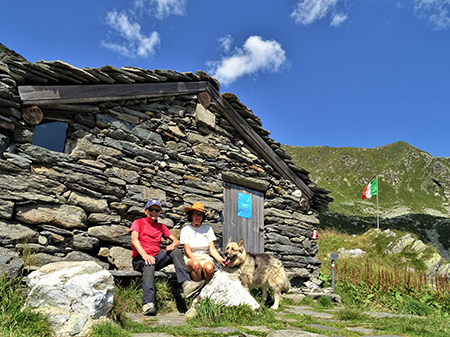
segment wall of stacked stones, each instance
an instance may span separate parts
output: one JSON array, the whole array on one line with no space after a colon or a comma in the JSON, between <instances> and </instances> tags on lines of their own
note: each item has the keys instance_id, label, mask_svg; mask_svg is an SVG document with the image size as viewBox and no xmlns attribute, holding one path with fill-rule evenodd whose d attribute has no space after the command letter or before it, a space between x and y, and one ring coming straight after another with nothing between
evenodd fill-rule
<instances>
[{"instance_id":1,"label":"wall of stacked stones","mask_svg":"<svg viewBox=\"0 0 450 337\"><path fill-rule=\"evenodd\" d=\"M186 222L183 209L194 202L203 202L210 213L205 221L212 226L218 238L216 245L220 250L222 243L223 180L246 186L265 187L265 250L279 257L288 270L304 280L318 281L320 261L316 259L317 243L310 238L312 230L317 228L319 222L314 208L301 211L302 193L291 183L285 180L269 165L257 155L220 113L214 103L206 109L198 102L198 95L177 95L135 100L101 102L93 104L80 104L39 106L44 114L44 122L59 121L68 123L67 135L64 153L56 152L31 144L35 128L24 121L21 112L23 107L17 92L17 83L7 63L0 67L0 148L2 156L0 160L0 245L4 250L35 253L32 262L37 266L57 261L95 260L107 269L131 269L131 246L128 230L133 220L144 216L143 207L150 198L161 199L164 211L160 219L176 234ZM258 118L232 94L225 94L226 99L242 115L273 149L289 163L290 159L275 141L271 140Z\"/></svg>"}]
</instances>

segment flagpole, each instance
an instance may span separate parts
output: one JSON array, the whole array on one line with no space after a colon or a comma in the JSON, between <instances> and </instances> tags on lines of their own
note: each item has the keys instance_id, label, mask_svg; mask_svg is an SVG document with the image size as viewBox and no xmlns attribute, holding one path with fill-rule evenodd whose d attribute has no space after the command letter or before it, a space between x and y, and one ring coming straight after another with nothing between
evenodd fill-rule
<instances>
[{"instance_id":1,"label":"flagpole","mask_svg":"<svg viewBox=\"0 0 450 337\"><path fill-rule=\"evenodd\" d=\"M376 199L377 197L377 228L379 231L379 214L378 199L379 190L378 185L378 176L376 176L377 190Z\"/></svg>"}]
</instances>

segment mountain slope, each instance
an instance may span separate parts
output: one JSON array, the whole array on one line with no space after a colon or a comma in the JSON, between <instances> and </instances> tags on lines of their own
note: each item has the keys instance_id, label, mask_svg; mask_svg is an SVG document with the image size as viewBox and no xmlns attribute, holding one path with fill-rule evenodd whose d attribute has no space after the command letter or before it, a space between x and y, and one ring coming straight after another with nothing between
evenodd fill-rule
<instances>
[{"instance_id":1,"label":"mountain slope","mask_svg":"<svg viewBox=\"0 0 450 337\"><path fill-rule=\"evenodd\" d=\"M324 146L310 147L299 147L283 145L284 150L291 156L294 163L303 168L308 170L313 181L321 187L331 190L335 202L330 204L330 211L346 215L363 216L376 216L376 198L361 200L363 188L375 177L379 176L379 211L381 217L393 217L404 214L417 213L445 217L450 216L450 158L441 158L435 157L404 142L398 142L372 149L347 147L337 148Z\"/></svg>"}]
</instances>

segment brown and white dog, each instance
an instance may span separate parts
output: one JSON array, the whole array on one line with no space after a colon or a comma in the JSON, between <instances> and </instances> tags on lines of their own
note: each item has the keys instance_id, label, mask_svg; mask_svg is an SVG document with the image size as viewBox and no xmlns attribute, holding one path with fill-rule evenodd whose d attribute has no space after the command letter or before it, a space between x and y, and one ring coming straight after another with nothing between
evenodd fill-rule
<instances>
[{"instance_id":1,"label":"brown and white dog","mask_svg":"<svg viewBox=\"0 0 450 337\"><path fill-rule=\"evenodd\" d=\"M288 291L290 288L290 283L283 265L280 260L270 254L265 253L261 254L255 254L247 253L244 247L244 240L242 239L238 242L232 242L231 237L226 248L225 254L226 272L235 273L241 275L241 282L244 288L249 290L256 287L260 287L262 291L262 302L265 303L267 296L267 290L268 286L273 292L274 296L274 305L270 308L275 310L279 307L281 291Z\"/></svg>"}]
</instances>

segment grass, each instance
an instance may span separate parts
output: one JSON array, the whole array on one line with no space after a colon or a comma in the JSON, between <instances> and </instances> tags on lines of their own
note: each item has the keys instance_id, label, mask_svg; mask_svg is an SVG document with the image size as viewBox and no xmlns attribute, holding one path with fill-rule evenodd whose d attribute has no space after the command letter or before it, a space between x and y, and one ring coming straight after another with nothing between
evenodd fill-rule
<instances>
[{"instance_id":1,"label":"grass","mask_svg":"<svg viewBox=\"0 0 450 337\"><path fill-rule=\"evenodd\" d=\"M54 336L46 316L35 311L30 307L25 305L26 298L20 286L20 279L16 279L11 281L6 280L6 276L0 276L0 336L21 337L35 336L39 337Z\"/></svg>"},{"instance_id":2,"label":"grass","mask_svg":"<svg viewBox=\"0 0 450 337\"><path fill-rule=\"evenodd\" d=\"M368 315L364 314L361 310L355 307L344 307L342 308L341 308L335 312L334 317L339 320L348 321L361 321L366 320L368 319Z\"/></svg>"},{"instance_id":3,"label":"grass","mask_svg":"<svg viewBox=\"0 0 450 337\"><path fill-rule=\"evenodd\" d=\"M267 307L263 306L256 310L252 310L250 306L246 305L235 307L228 307L216 304L208 298L201 301L197 309L197 315L189 322L196 326L225 326L232 325L230 326L245 325L264 325L270 323L275 323L275 313Z\"/></svg>"},{"instance_id":4,"label":"grass","mask_svg":"<svg viewBox=\"0 0 450 337\"><path fill-rule=\"evenodd\" d=\"M384 254L385 248L394 238L372 232L359 236L349 235L333 230L326 230L321 232L319 243L319 257L323 262L320 278L330 284L331 265L328 253L342 247L348 249L361 248L367 252L366 258L342 259L336 261L336 292L342 297L343 306L336 307L328 297L321 297L316 300L306 296L300 304L310 306L316 311L325 311L333 315L335 321L321 320L308 315L288 313L282 316L295 321L289 322L277 320L275 312L269 308L271 301L254 312L249 306L226 307L213 303L209 298L202 301L194 318L188 320L186 325L174 327L155 326L156 319L148 318L143 325L132 321L127 317L126 312L140 312L142 307L142 293L140 281L134 281L127 285L117 284L115 290L114 307L110 315L116 323L101 323L93 326L91 337L119 336L127 337L139 333L161 332L170 335L187 337L236 335L236 333L216 333L205 330L200 331L195 328L234 327L245 333L263 337L267 336L267 332L253 331L242 326L262 325L274 330L284 330L289 325L306 331L327 335L337 334L348 337L355 337L361 335L346 328L351 327L368 328L373 329L373 334L394 334L411 337L446 336L450 334L450 326L448 322L450 315L450 292L448 280L442 279L431 286L414 278L403 272L404 267L414 265L416 270L421 270L421 261L412 250L406 250L398 256ZM46 318L25 306L25 298L19 286L19 279L9 283L3 278L0 282L0 336L51 336L52 332ZM181 306L189 307L189 302L181 299L168 282L157 280L156 303L158 314L170 312ZM400 314L413 314L420 317L405 317L379 318L367 315L366 311L385 311ZM320 329L310 324L321 324L337 328L340 332ZM283 299L278 312L283 311L287 305L294 305L291 300ZM261 289L255 289L250 293L260 302ZM433 247L429 247L426 254L431 256L435 251ZM406 234L396 230L397 238ZM329 311L332 307L337 310Z\"/></svg>"},{"instance_id":5,"label":"grass","mask_svg":"<svg viewBox=\"0 0 450 337\"><path fill-rule=\"evenodd\" d=\"M384 311L423 316L428 316L438 311L445 315L450 315L450 280L446 277L437 277L431 285L425 276L425 264L412 249L407 248L399 254L388 254L384 252L389 244L405 235L405 232L395 231L396 237L389 236L372 230L358 236L345 234L334 229L322 231L319 241L319 259L324 262L321 269L321 279L328 283L330 282L331 267L329 256L329 252L335 252L341 247L348 249L362 248L367 254L362 257L340 259L335 262L336 290L342 297L344 304L352 306L358 306L366 310L377 311ZM430 246L422 253L422 258L431 257L436 250ZM414 268L416 272L411 272L409 268Z\"/></svg>"},{"instance_id":6,"label":"grass","mask_svg":"<svg viewBox=\"0 0 450 337\"><path fill-rule=\"evenodd\" d=\"M119 326L108 323L99 323L101 324L97 324L93 325L92 330L92 336L105 336L124 337L130 337L134 334L130 331L126 330Z\"/></svg>"},{"instance_id":7,"label":"grass","mask_svg":"<svg viewBox=\"0 0 450 337\"><path fill-rule=\"evenodd\" d=\"M119 283L115 287L113 304L113 308L110 313L110 317L115 321L123 325L127 325L129 321L125 313L132 312L140 312L142 309L142 295L141 282L134 279L129 284L125 286Z\"/></svg>"},{"instance_id":8,"label":"grass","mask_svg":"<svg viewBox=\"0 0 450 337\"><path fill-rule=\"evenodd\" d=\"M373 272L377 273L381 270L389 270L395 265L399 270L408 267L414 268L417 274L423 273L427 270L423 260L431 257L436 250L429 246L422 254L421 259L417 258L418 254L408 247L399 254L387 255L385 251L389 244L407 234L406 232L395 230L391 231L396 234L396 237L388 236L382 233L377 233L373 228L362 235L350 235L332 228L328 228L320 231L318 259L322 261L321 273L325 275L331 275L331 267L330 252L337 252L339 248L343 248L347 250L358 248L364 250L367 254L361 257L346 259L347 267L356 269L365 267L366 261L369 257L370 262L373 267ZM343 259L335 261L337 268L343 265ZM416 235L412 234L413 238L417 239Z\"/></svg>"},{"instance_id":9,"label":"grass","mask_svg":"<svg viewBox=\"0 0 450 337\"><path fill-rule=\"evenodd\" d=\"M37 264L37 260L35 254L30 248L28 244L28 242L22 242L23 244L23 248L21 252L21 258L24 263L25 266L34 266Z\"/></svg>"},{"instance_id":10,"label":"grass","mask_svg":"<svg viewBox=\"0 0 450 337\"><path fill-rule=\"evenodd\" d=\"M296 321L289 322L290 326L301 328L303 330L328 336L335 335L350 337L360 336L362 334L346 329L354 327L369 329L373 330L373 335L399 335L411 337L424 337L435 336L442 337L447 336L450 332L450 327L447 317L437 312L429 316L421 318L413 317L404 317L398 316L386 318L379 318L371 316L365 313L364 308L356 306L348 306L338 308L333 312L327 312L333 315L333 320L321 319L317 319L311 316L300 314L291 314L283 316ZM325 330L311 327L311 324L319 324L339 329L339 331ZM310 305L314 308L319 307L318 301L305 300L300 303L302 305Z\"/></svg>"},{"instance_id":11,"label":"grass","mask_svg":"<svg viewBox=\"0 0 450 337\"><path fill-rule=\"evenodd\" d=\"M317 303L318 303L320 307L325 308L330 308L334 307L333 301L328 297L326 296L322 296L317 299Z\"/></svg>"},{"instance_id":12,"label":"grass","mask_svg":"<svg viewBox=\"0 0 450 337\"><path fill-rule=\"evenodd\" d=\"M123 325L129 325L130 323L125 313L136 313L142 311L142 281L138 279L133 279L130 283L125 285L120 283L118 283L115 287L113 308L109 316L115 321ZM167 280L163 279L156 279L155 282L156 293L155 298L155 303L158 313L168 313L177 309L177 307L185 307L189 302L176 295L176 291L172 288Z\"/></svg>"}]
</instances>

